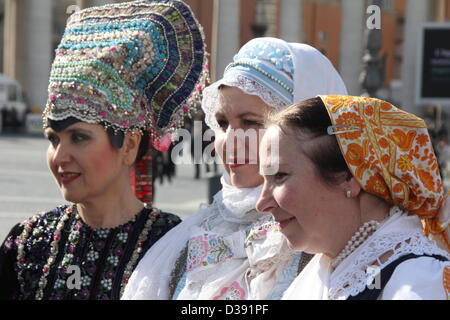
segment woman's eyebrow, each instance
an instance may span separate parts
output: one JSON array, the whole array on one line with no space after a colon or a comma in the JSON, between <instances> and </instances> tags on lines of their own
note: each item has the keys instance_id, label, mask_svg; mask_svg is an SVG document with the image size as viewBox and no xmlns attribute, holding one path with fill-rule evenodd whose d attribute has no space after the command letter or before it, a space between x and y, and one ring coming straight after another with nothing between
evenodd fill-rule
<instances>
[{"instance_id":1,"label":"woman's eyebrow","mask_svg":"<svg viewBox=\"0 0 450 320\"><path fill-rule=\"evenodd\" d=\"M82 132L85 133L89 134L93 134L93 132L87 129L79 128L71 128L66 130L65 131L65 132L70 133Z\"/></svg>"},{"instance_id":2,"label":"woman's eyebrow","mask_svg":"<svg viewBox=\"0 0 450 320\"><path fill-rule=\"evenodd\" d=\"M236 115L237 118L242 118L250 116L251 117L255 117L259 119L260 118L264 118L264 116L256 113L250 112L244 112ZM226 117L225 113L219 112L218 111L215 115L216 119L226 119Z\"/></svg>"},{"instance_id":3,"label":"woman's eyebrow","mask_svg":"<svg viewBox=\"0 0 450 320\"><path fill-rule=\"evenodd\" d=\"M46 137L52 134L55 134L55 131L54 130L50 128L46 128L44 131L44 136L46 136Z\"/></svg>"},{"instance_id":4,"label":"woman's eyebrow","mask_svg":"<svg viewBox=\"0 0 450 320\"><path fill-rule=\"evenodd\" d=\"M245 113L238 114L237 117L242 118L248 116L252 116L260 118L264 117L262 115L251 112L243 112Z\"/></svg>"}]
</instances>

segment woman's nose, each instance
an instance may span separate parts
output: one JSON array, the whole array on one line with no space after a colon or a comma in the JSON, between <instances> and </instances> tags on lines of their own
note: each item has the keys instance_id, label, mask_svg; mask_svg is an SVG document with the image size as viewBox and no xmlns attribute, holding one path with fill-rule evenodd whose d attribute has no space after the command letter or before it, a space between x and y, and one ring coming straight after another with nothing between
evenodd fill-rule
<instances>
[{"instance_id":1,"label":"woman's nose","mask_svg":"<svg viewBox=\"0 0 450 320\"><path fill-rule=\"evenodd\" d=\"M242 151L247 148L247 144L251 144L257 141L257 136L248 131L243 129L239 127L234 127L230 125L227 129L225 135L225 145L228 149L226 150L232 150L234 151L242 149Z\"/></svg>"},{"instance_id":2,"label":"woman's nose","mask_svg":"<svg viewBox=\"0 0 450 320\"><path fill-rule=\"evenodd\" d=\"M71 161L71 156L69 151L67 147L63 143L59 143L55 150L53 154L52 159L55 165L60 166L67 163Z\"/></svg>"},{"instance_id":3,"label":"woman's nose","mask_svg":"<svg viewBox=\"0 0 450 320\"><path fill-rule=\"evenodd\" d=\"M267 183L264 183L263 189L259 198L257 202L256 207L257 211L264 213L269 213L273 211L277 206L277 204L274 198L273 197L272 191L268 185Z\"/></svg>"},{"instance_id":4,"label":"woman's nose","mask_svg":"<svg viewBox=\"0 0 450 320\"><path fill-rule=\"evenodd\" d=\"M225 134L223 142L224 151L226 155L226 159L232 159L237 157L236 153L239 148L239 140L236 135L236 129L235 129L231 126L229 126L226 131Z\"/></svg>"}]
</instances>

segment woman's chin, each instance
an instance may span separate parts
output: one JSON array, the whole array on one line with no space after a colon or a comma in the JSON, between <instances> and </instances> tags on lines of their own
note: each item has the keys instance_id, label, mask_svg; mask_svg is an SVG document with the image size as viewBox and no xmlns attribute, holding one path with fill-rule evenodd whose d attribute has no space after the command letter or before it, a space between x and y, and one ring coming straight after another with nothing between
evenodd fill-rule
<instances>
[{"instance_id":1,"label":"woman's chin","mask_svg":"<svg viewBox=\"0 0 450 320\"><path fill-rule=\"evenodd\" d=\"M237 188L254 188L260 185L262 183L253 183L246 181L232 181L232 185Z\"/></svg>"},{"instance_id":2,"label":"woman's chin","mask_svg":"<svg viewBox=\"0 0 450 320\"><path fill-rule=\"evenodd\" d=\"M299 239L290 239L285 235L288 241L287 242L289 248L295 251L300 251L308 253L310 253L312 252L309 252L308 247L306 243L302 241L299 241Z\"/></svg>"},{"instance_id":3,"label":"woman's chin","mask_svg":"<svg viewBox=\"0 0 450 320\"><path fill-rule=\"evenodd\" d=\"M62 195L65 200L65 201L73 203L79 203L81 202L81 198L82 197L78 196L72 192L68 192L63 190L62 193Z\"/></svg>"},{"instance_id":4,"label":"woman's chin","mask_svg":"<svg viewBox=\"0 0 450 320\"><path fill-rule=\"evenodd\" d=\"M300 248L302 248L297 245L298 244L293 243L288 239L287 243L289 248L292 250L298 251L302 251L301 250Z\"/></svg>"},{"instance_id":5,"label":"woman's chin","mask_svg":"<svg viewBox=\"0 0 450 320\"><path fill-rule=\"evenodd\" d=\"M231 173L230 177L231 183L234 187L239 188L253 188L257 187L263 183L263 182L262 178L257 180L253 179L242 174L235 174Z\"/></svg>"}]
</instances>

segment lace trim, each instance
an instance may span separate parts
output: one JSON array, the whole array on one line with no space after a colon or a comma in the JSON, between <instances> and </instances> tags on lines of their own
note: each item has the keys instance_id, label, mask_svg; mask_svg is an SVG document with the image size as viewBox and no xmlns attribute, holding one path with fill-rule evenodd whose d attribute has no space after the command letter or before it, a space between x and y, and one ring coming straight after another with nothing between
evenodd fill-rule
<instances>
[{"instance_id":1,"label":"lace trim","mask_svg":"<svg viewBox=\"0 0 450 320\"><path fill-rule=\"evenodd\" d=\"M205 219L200 225L200 227L208 231L211 231L217 227L228 228L230 232L235 232L242 228L248 227L250 225L256 220L256 214L251 214L254 212L249 212L248 219L244 219L236 218L232 217L228 212L225 206L214 201L208 208L210 211L208 215Z\"/></svg>"},{"instance_id":2,"label":"lace trim","mask_svg":"<svg viewBox=\"0 0 450 320\"><path fill-rule=\"evenodd\" d=\"M249 266L248 270L247 275L250 281L252 280L261 274L272 268L274 266L285 262L290 260L295 254L295 252L283 252L271 257L270 257L266 259L257 261L257 263L251 266ZM298 269L298 264L297 267Z\"/></svg>"},{"instance_id":3,"label":"lace trim","mask_svg":"<svg viewBox=\"0 0 450 320\"><path fill-rule=\"evenodd\" d=\"M450 257L447 253L436 246L434 242L426 238L420 230L412 234L411 232L383 234L379 236L375 234L367 240L368 242L349 268L348 266L345 272L338 277L330 280L330 287L328 294L330 299L339 299L346 298L351 295L353 296L365 290L367 283L372 283L377 273L367 274L367 266L377 265L379 270L401 256L412 253L418 255L427 254L431 255L436 254ZM393 252L391 256L385 262L381 263L380 257L389 252Z\"/></svg>"},{"instance_id":4,"label":"lace trim","mask_svg":"<svg viewBox=\"0 0 450 320\"><path fill-rule=\"evenodd\" d=\"M103 119L96 115L90 114L85 114L82 116L80 115L80 111L71 109L67 109L65 110L58 110L58 112L54 112L50 113L47 114L47 118L48 118L55 121L59 121L64 120L70 117L74 117L83 122L92 123L98 123L102 121Z\"/></svg>"},{"instance_id":5,"label":"lace trim","mask_svg":"<svg viewBox=\"0 0 450 320\"><path fill-rule=\"evenodd\" d=\"M225 85L239 88L245 93L249 95L255 95L259 97L268 105L278 110L279 110L287 106L287 104L265 87L257 82L242 75L234 75L222 79L205 89L202 104L202 108L205 113L205 123L211 128L215 130L219 128L218 124L215 117L215 113L218 106L219 98L219 92L218 87L221 85Z\"/></svg>"}]
</instances>

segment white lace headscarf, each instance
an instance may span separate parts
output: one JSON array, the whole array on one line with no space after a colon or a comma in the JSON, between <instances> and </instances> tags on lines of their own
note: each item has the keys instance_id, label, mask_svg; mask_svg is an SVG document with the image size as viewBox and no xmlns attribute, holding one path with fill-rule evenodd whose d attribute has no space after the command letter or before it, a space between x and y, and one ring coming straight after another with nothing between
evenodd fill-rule
<instances>
[{"instance_id":1,"label":"white lace headscarf","mask_svg":"<svg viewBox=\"0 0 450 320\"><path fill-rule=\"evenodd\" d=\"M290 105L316 96L320 94L347 94L345 84L329 60L316 49L306 44L296 43L289 43L280 39L268 37L252 39L242 47L225 70L223 78L214 83L205 89L203 94L202 107L205 113L205 121L210 128L217 130L218 126L215 116L219 100L219 88L224 85L238 88L247 94L259 96L268 106L281 110Z\"/></svg>"},{"instance_id":2,"label":"white lace headscarf","mask_svg":"<svg viewBox=\"0 0 450 320\"><path fill-rule=\"evenodd\" d=\"M277 109L282 109L294 103L323 94L348 94L344 83L328 59L317 50L305 44L290 43L274 38L256 38L244 45L227 68L222 79L205 89L202 104L208 126L214 129L218 128L215 114L218 103L219 86L224 85L237 87L247 94L259 96L266 104ZM122 299L170 299L169 284L176 261L187 244L208 222L215 212L219 212L220 218L210 229L214 230L233 222L238 230L232 231L238 233L262 215L256 212L256 203L262 187L239 189L229 184L229 178L225 172L221 180L223 189L215 196L213 205L206 207L191 215L180 224L171 230L154 245L150 249L141 260L130 278ZM223 263L218 263L208 272L219 274L221 282L226 283L237 278L236 273L224 271ZM192 292L181 292L182 297L208 296L203 289L201 295L193 289ZM280 237L278 242L274 241L266 245L266 251L275 250L284 238ZM245 252L244 241L234 242L235 251ZM268 282L265 277L261 284L267 290ZM218 236L230 236L232 229ZM253 257L246 256L246 264ZM264 290L257 290L263 296ZM206 280L206 274L201 274Z\"/></svg>"}]
</instances>

